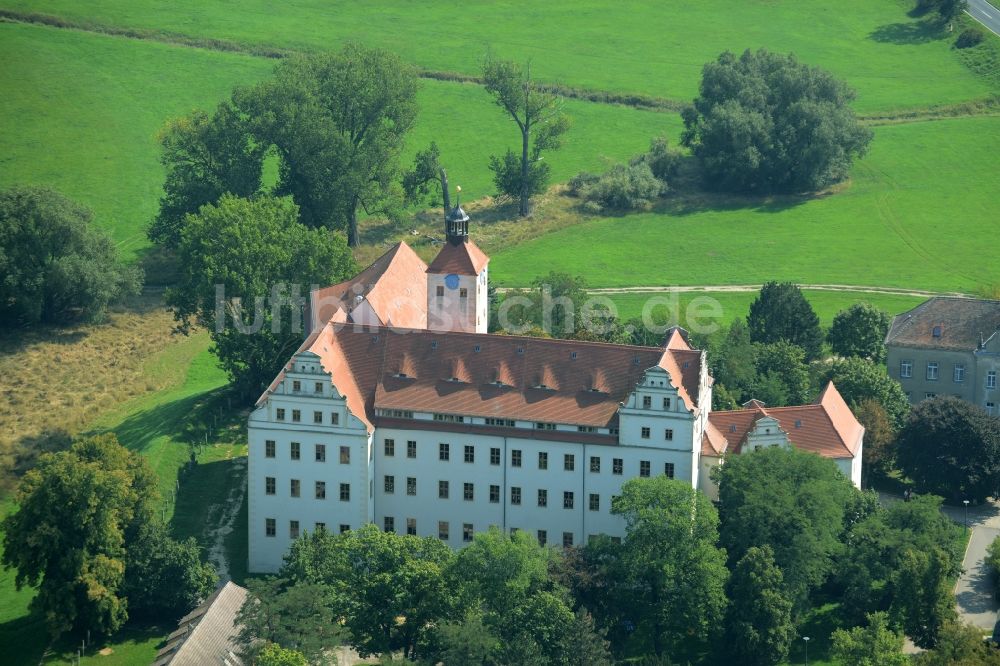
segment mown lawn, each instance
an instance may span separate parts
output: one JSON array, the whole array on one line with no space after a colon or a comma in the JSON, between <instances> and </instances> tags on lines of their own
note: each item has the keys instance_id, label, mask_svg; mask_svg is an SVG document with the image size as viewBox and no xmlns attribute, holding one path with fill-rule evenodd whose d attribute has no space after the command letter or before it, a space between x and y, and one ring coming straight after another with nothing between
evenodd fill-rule
<instances>
[{"instance_id":1,"label":"mown lawn","mask_svg":"<svg viewBox=\"0 0 1000 666\"><path fill-rule=\"evenodd\" d=\"M1000 265L992 248L1000 230L996 201L1000 200L1000 180L996 173L996 157L1000 152L1000 117L976 117L877 127L870 155L854 166L851 183L835 194L804 199L761 200L699 196L670 198L656 212L599 218L496 252L491 263L491 279L506 286L522 285L551 270L585 275L592 287L758 283L771 279L817 284L875 285L950 291L974 291L977 287L1000 282Z\"/></svg>"},{"instance_id":2,"label":"mown lawn","mask_svg":"<svg viewBox=\"0 0 1000 666\"><path fill-rule=\"evenodd\" d=\"M683 101L695 95L702 65L723 51L762 47L796 53L804 61L825 67L847 80L859 91L858 108L864 111L907 108L958 101L985 95L992 87L963 67L944 31L908 16L912 0L846 0L837 4L816 0L741 1L737 0L664 1L655 3L611 2L604 0L557 0L538 2L440 0L416 3L409 0L381 0L377 3L321 0L246 0L236 10L230 1L182 0L166 4L152 0L98 0L81 4L74 0L1 0L0 7L45 13L127 27L167 30L188 35L296 48L327 49L352 40L397 51L406 59L425 68L475 74L487 48L504 57L531 58L537 77L562 84L593 89L643 93Z\"/></svg>"}]
</instances>

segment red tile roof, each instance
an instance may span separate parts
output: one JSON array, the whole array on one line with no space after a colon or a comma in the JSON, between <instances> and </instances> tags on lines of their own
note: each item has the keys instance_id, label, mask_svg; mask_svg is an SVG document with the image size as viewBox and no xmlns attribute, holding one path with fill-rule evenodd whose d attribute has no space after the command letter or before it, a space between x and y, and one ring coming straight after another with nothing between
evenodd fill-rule
<instances>
[{"instance_id":1,"label":"red tile roof","mask_svg":"<svg viewBox=\"0 0 1000 666\"><path fill-rule=\"evenodd\" d=\"M322 326L332 319L339 310L343 310L349 317L352 310L359 304L358 297L369 303L382 325L406 328L425 328L427 323L426 313L427 299L425 274L428 267L405 242L399 242L354 278L335 285L313 291L310 295L312 327Z\"/></svg>"},{"instance_id":2,"label":"red tile roof","mask_svg":"<svg viewBox=\"0 0 1000 666\"><path fill-rule=\"evenodd\" d=\"M709 416L709 423L727 442L721 449L716 435L710 442L703 436L702 452L706 455L717 455L724 451L739 453L758 420L766 416L774 418L793 446L802 450L810 451L829 458L844 458L856 455L864 430L831 381L825 388L816 403L810 405L770 408L763 407L759 401L753 400L747 403L748 407L740 410L711 412Z\"/></svg>"},{"instance_id":3,"label":"red tile roof","mask_svg":"<svg viewBox=\"0 0 1000 666\"><path fill-rule=\"evenodd\" d=\"M436 274L452 274L478 276L489 262L489 258L471 239L461 243L455 244L448 242L443 245L441 250L426 270L426 272Z\"/></svg>"},{"instance_id":4,"label":"red tile roof","mask_svg":"<svg viewBox=\"0 0 1000 666\"><path fill-rule=\"evenodd\" d=\"M687 408L696 409L701 362L701 352L563 340L466 333L327 325L315 331L300 349L316 353L345 397L352 412L371 426L378 408L606 427L616 421L619 405L634 389L648 367L659 366L667 370ZM261 405L280 380L280 375L256 404Z\"/></svg>"}]
</instances>

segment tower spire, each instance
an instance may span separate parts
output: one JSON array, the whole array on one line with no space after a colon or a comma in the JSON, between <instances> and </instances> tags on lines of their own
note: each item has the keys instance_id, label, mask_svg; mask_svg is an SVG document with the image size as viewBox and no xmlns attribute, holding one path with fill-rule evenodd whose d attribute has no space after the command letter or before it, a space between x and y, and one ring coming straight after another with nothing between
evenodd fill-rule
<instances>
[{"instance_id":1,"label":"tower spire","mask_svg":"<svg viewBox=\"0 0 1000 666\"><path fill-rule=\"evenodd\" d=\"M460 202L461 186L456 186L456 202L454 208L446 212L445 221L447 241L453 245L457 245L468 242L468 225L469 217L461 207ZM445 199L447 202L447 194Z\"/></svg>"}]
</instances>

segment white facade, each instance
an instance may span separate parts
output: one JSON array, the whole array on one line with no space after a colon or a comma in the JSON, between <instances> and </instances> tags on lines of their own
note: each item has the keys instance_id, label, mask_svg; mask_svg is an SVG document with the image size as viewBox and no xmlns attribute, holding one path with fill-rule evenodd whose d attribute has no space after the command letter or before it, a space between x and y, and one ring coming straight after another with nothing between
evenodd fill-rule
<instances>
[{"instance_id":1,"label":"white facade","mask_svg":"<svg viewBox=\"0 0 1000 666\"><path fill-rule=\"evenodd\" d=\"M488 329L488 267L484 267L478 276L472 275L427 273L427 306L428 328L432 330L486 333Z\"/></svg>"}]
</instances>

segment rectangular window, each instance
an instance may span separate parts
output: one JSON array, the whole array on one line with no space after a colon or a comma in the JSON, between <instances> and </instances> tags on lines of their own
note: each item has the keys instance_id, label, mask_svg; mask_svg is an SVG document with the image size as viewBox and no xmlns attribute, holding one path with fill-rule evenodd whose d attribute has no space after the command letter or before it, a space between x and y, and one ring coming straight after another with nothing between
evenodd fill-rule
<instances>
[{"instance_id":1,"label":"rectangular window","mask_svg":"<svg viewBox=\"0 0 1000 666\"><path fill-rule=\"evenodd\" d=\"M265 440L265 457L270 458L274 458L276 454L276 444L274 440Z\"/></svg>"},{"instance_id":2,"label":"rectangular window","mask_svg":"<svg viewBox=\"0 0 1000 666\"><path fill-rule=\"evenodd\" d=\"M465 463L474 463L475 458L475 454L474 447L470 445L465 445L464 448L464 459L463 457Z\"/></svg>"},{"instance_id":3,"label":"rectangular window","mask_svg":"<svg viewBox=\"0 0 1000 666\"><path fill-rule=\"evenodd\" d=\"M407 458L415 459L417 454L417 442L413 440L409 440L407 443Z\"/></svg>"},{"instance_id":4,"label":"rectangular window","mask_svg":"<svg viewBox=\"0 0 1000 666\"><path fill-rule=\"evenodd\" d=\"M292 422L293 422L297 423L301 421L301 410L296 409L292 409Z\"/></svg>"},{"instance_id":5,"label":"rectangular window","mask_svg":"<svg viewBox=\"0 0 1000 666\"><path fill-rule=\"evenodd\" d=\"M490 448L490 465L500 465L500 448Z\"/></svg>"},{"instance_id":6,"label":"rectangular window","mask_svg":"<svg viewBox=\"0 0 1000 666\"><path fill-rule=\"evenodd\" d=\"M450 458L450 445L446 443L439 443L439 460L444 461L448 461Z\"/></svg>"},{"instance_id":7,"label":"rectangular window","mask_svg":"<svg viewBox=\"0 0 1000 666\"><path fill-rule=\"evenodd\" d=\"M286 410L283 408L277 408L276 411L276 420L283 421L285 420L285 414Z\"/></svg>"},{"instance_id":8,"label":"rectangular window","mask_svg":"<svg viewBox=\"0 0 1000 666\"><path fill-rule=\"evenodd\" d=\"M299 521L295 520L291 520L289 523L289 536L293 539L297 539L299 535Z\"/></svg>"},{"instance_id":9,"label":"rectangular window","mask_svg":"<svg viewBox=\"0 0 1000 666\"><path fill-rule=\"evenodd\" d=\"M597 433L597 428L593 426L577 426L577 431L583 433Z\"/></svg>"},{"instance_id":10,"label":"rectangular window","mask_svg":"<svg viewBox=\"0 0 1000 666\"><path fill-rule=\"evenodd\" d=\"M460 292L459 294L460 298L464 298L463 299L468 297L468 292L467 288L460 288Z\"/></svg>"},{"instance_id":11,"label":"rectangular window","mask_svg":"<svg viewBox=\"0 0 1000 666\"><path fill-rule=\"evenodd\" d=\"M599 456L590 456L590 471L593 473L599 473L601 470L601 460Z\"/></svg>"},{"instance_id":12,"label":"rectangular window","mask_svg":"<svg viewBox=\"0 0 1000 666\"><path fill-rule=\"evenodd\" d=\"M384 455L387 457L394 457L394 452L395 448L394 443L394 439L384 439Z\"/></svg>"},{"instance_id":13,"label":"rectangular window","mask_svg":"<svg viewBox=\"0 0 1000 666\"><path fill-rule=\"evenodd\" d=\"M439 499L449 499L449 482L445 480L439 480Z\"/></svg>"},{"instance_id":14,"label":"rectangular window","mask_svg":"<svg viewBox=\"0 0 1000 666\"><path fill-rule=\"evenodd\" d=\"M667 410L671 409L671 398L667 397L664 397L662 403L663 401L663 409Z\"/></svg>"},{"instance_id":15,"label":"rectangular window","mask_svg":"<svg viewBox=\"0 0 1000 666\"><path fill-rule=\"evenodd\" d=\"M406 531L407 535L417 535L416 518L406 518Z\"/></svg>"},{"instance_id":16,"label":"rectangular window","mask_svg":"<svg viewBox=\"0 0 1000 666\"><path fill-rule=\"evenodd\" d=\"M268 537L276 537L276 519L272 518L265 518L265 535Z\"/></svg>"},{"instance_id":17,"label":"rectangular window","mask_svg":"<svg viewBox=\"0 0 1000 666\"><path fill-rule=\"evenodd\" d=\"M326 498L326 483L323 481L315 481L315 498L321 500Z\"/></svg>"},{"instance_id":18,"label":"rectangular window","mask_svg":"<svg viewBox=\"0 0 1000 666\"><path fill-rule=\"evenodd\" d=\"M384 519L384 532L390 533L395 531L394 521L394 517L386 516Z\"/></svg>"},{"instance_id":19,"label":"rectangular window","mask_svg":"<svg viewBox=\"0 0 1000 666\"><path fill-rule=\"evenodd\" d=\"M297 392L301 391L301 382L298 380L294 380L292 383L292 388L293 392Z\"/></svg>"},{"instance_id":20,"label":"rectangular window","mask_svg":"<svg viewBox=\"0 0 1000 666\"><path fill-rule=\"evenodd\" d=\"M325 531L326 527L326 526L324 522L317 522L314 524L314 528L315 532Z\"/></svg>"},{"instance_id":21,"label":"rectangular window","mask_svg":"<svg viewBox=\"0 0 1000 666\"><path fill-rule=\"evenodd\" d=\"M548 430L552 431L556 430L556 424L549 422L535 422L535 429L542 430Z\"/></svg>"},{"instance_id":22,"label":"rectangular window","mask_svg":"<svg viewBox=\"0 0 1000 666\"><path fill-rule=\"evenodd\" d=\"M339 495L340 501L350 501L350 484L346 483L339 483Z\"/></svg>"},{"instance_id":23,"label":"rectangular window","mask_svg":"<svg viewBox=\"0 0 1000 666\"><path fill-rule=\"evenodd\" d=\"M668 463L670 462L664 464L664 475L673 480L675 472L675 468L674 463Z\"/></svg>"},{"instance_id":24,"label":"rectangular window","mask_svg":"<svg viewBox=\"0 0 1000 666\"><path fill-rule=\"evenodd\" d=\"M563 532L562 543L563 547L568 548L573 546L573 532Z\"/></svg>"},{"instance_id":25,"label":"rectangular window","mask_svg":"<svg viewBox=\"0 0 1000 666\"><path fill-rule=\"evenodd\" d=\"M538 542L540 546L545 546L547 542L547 530L537 530L537 536Z\"/></svg>"},{"instance_id":26,"label":"rectangular window","mask_svg":"<svg viewBox=\"0 0 1000 666\"><path fill-rule=\"evenodd\" d=\"M387 494L394 494L394 475L384 475L384 492Z\"/></svg>"},{"instance_id":27,"label":"rectangular window","mask_svg":"<svg viewBox=\"0 0 1000 666\"><path fill-rule=\"evenodd\" d=\"M473 539L473 525L468 523L463 523L463 542L471 542Z\"/></svg>"},{"instance_id":28,"label":"rectangular window","mask_svg":"<svg viewBox=\"0 0 1000 666\"><path fill-rule=\"evenodd\" d=\"M988 371L986 377L986 389L996 389L997 385L997 371Z\"/></svg>"},{"instance_id":29,"label":"rectangular window","mask_svg":"<svg viewBox=\"0 0 1000 666\"><path fill-rule=\"evenodd\" d=\"M571 491L564 491L564 509L574 509L574 493Z\"/></svg>"},{"instance_id":30,"label":"rectangular window","mask_svg":"<svg viewBox=\"0 0 1000 666\"><path fill-rule=\"evenodd\" d=\"M340 524L339 527L339 532L342 534L346 533L350 531L350 525L348 524Z\"/></svg>"},{"instance_id":31,"label":"rectangular window","mask_svg":"<svg viewBox=\"0 0 1000 666\"><path fill-rule=\"evenodd\" d=\"M324 389L324 386L322 382L315 382L314 385L314 392L317 393L322 394Z\"/></svg>"},{"instance_id":32,"label":"rectangular window","mask_svg":"<svg viewBox=\"0 0 1000 666\"><path fill-rule=\"evenodd\" d=\"M986 402L985 407L986 410L989 415L994 415L995 411L995 403L991 402Z\"/></svg>"},{"instance_id":33,"label":"rectangular window","mask_svg":"<svg viewBox=\"0 0 1000 666\"><path fill-rule=\"evenodd\" d=\"M265 493L268 495L276 495L276 481L275 477L266 477L265 482Z\"/></svg>"},{"instance_id":34,"label":"rectangular window","mask_svg":"<svg viewBox=\"0 0 1000 666\"><path fill-rule=\"evenodd\" d=\"M300 497L300 481L297 479L290 479L290 493L291 497L296 498Z\"/></svg>"},{"instance_id":35,"label":"rectangular window","mask_svg":"<svg viewBox=\"0 0 1000 666\"><path fill-rule=\"evenodd\" d=\"M651 407L652 400L651 396L643 396L642 401L642 405L644 409L650 409Z\"/></svg>"},{"instance_id":36,"label":"rectangular window","mask_svg":"<svg viewBox=\"0 0 1000 666\"><path fill-rule=\"evenodd\" d=\"M591 493L589 496L589 511L600 511L600 503L599 494Z\"/></svg>"},{"instance_id":37,"label":"rectangular window","mask_svg":"<svg viewBox=\"0 0 1000 666\"><path fill-rule=\"evenodd\" d=\"M439 297L443 297L444 295L444 287L440 285L436 286L436 296Z\"/></svg>"},{"instance_id":38,"label":"rectangular window","mask_svg":"<svg viewBox=\"0 0 1000 666\"><path fill-rule=\"evenodd\" d=\"M674 433L673 429L665 429L665 440L669 441L673 441Z\"/></svg>"},{"instance_id":39,"label":"rectangular window","mask_svg":"<svg viewBox=\"0 0 1000 666\"><path fill-rule=\"evenodd\" d=\"M291 460L300 460L301 452L300 443L296 442L290 442L290 456Z\"/></svg>"},{"instance_id":40,"label":"rectangular window","mask_svg":"<svg viewBox=\"0 0 1000 666\"><path fill-rule=\"evenodd\" d=\"M322 419L323 413L320 411L314 411L314 423L317 424L322 424L323 418Z\"/></svg>"},{"instance_id":41,"label":"rectangular window","mask_svg":"<svg viewBox=\"0 0 1000 666\"><path fill-rule=\"evenodd\" d=\"M965 366L956 364L953 370L953 381L956 383L960 383L964 382Z\"/></svg>"},{"instance_id":42,"label":"rectangular window","mask_svg":"<svg viewBox=\"0 0 1000 666\"><path fill-rule=\"evenodd\" d=\"M316 444L314 453L316 462L326 462L326 445L322 444Z\"/></svg>"},{"instance_id":43,"label":"rectangular window","mask_svg":"<svg viewBox=\"0 0 1000 666\"><path fill-rule=\"evenodd\" d=\"M900 360L900 369L899 373L901 378L912 378L913 362L909 360Z\"/></svg>"},{"instance_id":44,"label":"rectangular window","mask_svg":"<svg viewBox=\"0 0 1000 666\"><path fill-rule=\"evenodd\" d=\"M521 505L521 487L511 487L510 491L511 497L511 505Z\"/></svg>"},{"instance_id":45,"label":"rectangular window","mask_svg":"<svg viewBox=\"0 0 1000 666\"><path fill-rule=\"evenodd\" d=\"M564 471L573 471L575 468L575 454L564 454Z\"/></svg>"},{"instance_id":46,"label":"rectangular window","mask_svg":"<svg viewBox=\"0 0 1000 666\"><path fill-rule=\"evenodd\" d=\"M447 541L449 538L449 523L446 521L438 521L438 536L440 540Z\"/></svg>"},{"instance_id":47,"label":"rectangular window","mask_svg":"<svg viewBox=\"0 0 1000 666\"><path fill-rule=\"evenodd\" d=\"M537 502L539 507L547 507L547 489L539 489L537 495Z\"/></svg>"},{"instance_id":48,"label":"rectangular window","mask_svg":"<svg viewBox=\"0 0 1000 666\"><path fill-rule=\"evenodd\" d=\"M930 392L926 393L925 394L925 399L932 399L936 397L936 393Z\"/></svg>"},{"instance_id":49,"label":"rectangular window","mask_svg":"<svg viewBox=\"0 0 1000 666\"><path fill-rule=\"evenodd\" d=\"M928 362L926 368L926 380L938 380L938 363L934 362Z\"/></svg>"},{"instance_id":50,"label":"rectangular window","mask_svg":"<svg viewBox=\"0 0 1000 666\"><path fill-rule=\"evenodd\" d=\"M548 464L548 456L547 452L538 452L538 470L547 470Z\"/></svg>"},{"instance_id":51,"label":"rectangular window","mask_svg":"<svg viewBox=\"0 0 1000 666\"><path fill-rule=\"evenodd\" d=\"M340 446L339 452L339 456L340 464L350 464L350 448L347 446Z\"/></svg>"},{"instance_id":52,"label":"rectangular window","mask_svg":"<svg viewBox=\"0 0 1000 666\"><path fill-rule=\"evenodd\" d=\"M487 417L485 420L485 425L493 426L508 427L516 427L516 422L512 419L505 419L501 418Z\"/></svg>"},{"instance_id":53,"label":"rectangular window","mask_svg":"<svg viewBox=\"0 0 1000 666\"><path fill-rule=\"evenodd\" d=\"M338 425L339 423L339 413L335 412L331 412L330 417L331 415L331 421L330 421L332 425Z\"/></svg>"},{"instance_id":54,"label":"rectangular window","mask_svg":"<svg viewBox=\"0 0 1000 666\"><path fill-rule=\"evenodd\" d=\"M642 427L641 430L641 437L644 439L649 439L650 437L650 428L648 427Z\"/></svg>"},{"instance_id":55,"label":"rectangular window","mask_svg":"<svg viewBox=\"0 0 1000 666\"><path fill-rule=\"evenodd\" d=\"M522 459L522 454L521 450L511 450L511 467L521 467Z\"/></svg>"},{"instance_id":56,"label":"rectangular window","mask_svg":"<svg viewBox=\"0 0 1000 666\"><path fill-rule=\"evenodd\" d=\"M417 493L417 482L415 477L407 477L406 486L406 491L408 496L415 496Z\"/></svg>"},{"instance_id":57,"label":"rectangular window","mask_svg":"<svg viewBox=\"0 0 1000 666\"><path fill-rule=\"evenodd\" d=\"M650 461L640 461L640 477L650 477Z\"/></svg>"},{"instance_id":58,"label":"rectangular window","mask_svg":"<svg viewBox=\"0 0 1000 666\"><path fill-rule=\"evenodd\" d=\"M612 473L615 475L623 475L623 459L619 458L613 458L613 462Z\"/></svg>"},{"instance_id":59,"label":"rectangular window","mask_svg":"<svg viewBox=\"0 0 1000 666\"><path fill-rule=\"evenodd\" d=\"M500 499L500 485L490 485L489 498L490 503L499 503Z\"/></svg>"},{"instance_id":60,"label":"rectangular window","mask_svg":"<svg viewBox=\"0 0 1000 666\"><path fill-rule=\"evenodd\" d=\"M466 501L474 501L474 484L467 482L463 484L463 499Z\"/></svg>"}]
</instances>

